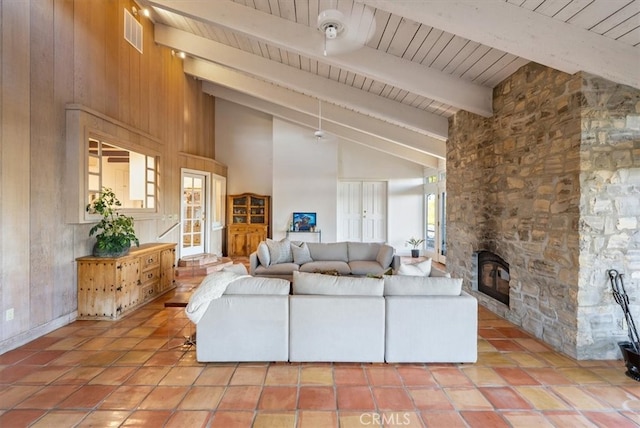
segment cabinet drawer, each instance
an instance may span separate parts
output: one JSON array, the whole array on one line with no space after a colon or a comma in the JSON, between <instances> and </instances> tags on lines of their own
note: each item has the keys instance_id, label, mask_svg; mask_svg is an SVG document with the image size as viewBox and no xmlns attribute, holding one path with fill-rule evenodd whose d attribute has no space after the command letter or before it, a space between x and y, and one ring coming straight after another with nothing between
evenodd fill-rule
<instances>
[{"instance_id":1,"label":"cabinet drawer","mask_svg":"<svg viewBox=\"0 0 640 428\"><path fill-rule=\"evenodd\" d=\"M158 252L152 252L141 256L141 267L143 271L153 266L158 265L159 265L160 261L160 253Z\"/></svg>"},{"instance_id":2,"label":"cabinet drawer","mask_svg":"<svg viewBox=\"0 0 640 428\"><path fill-rule=\"evenodd\" d=\"M144 286L155 281L159 280L160 276L160 267L155 268L146 270L141 273L141 277L140 279L143 286Z\"/></svg>"},{"instance_id":3,"label":"cabinet drawer","mask_svg":"<svg viewBox=\"0 0 640 428\"><path fill-rule=\"evenodd\" d=\"M142 287L142 295L141 297L143 301L149 300L155 296L155 285L152 283Z\"/></svg>"}]
</instances>

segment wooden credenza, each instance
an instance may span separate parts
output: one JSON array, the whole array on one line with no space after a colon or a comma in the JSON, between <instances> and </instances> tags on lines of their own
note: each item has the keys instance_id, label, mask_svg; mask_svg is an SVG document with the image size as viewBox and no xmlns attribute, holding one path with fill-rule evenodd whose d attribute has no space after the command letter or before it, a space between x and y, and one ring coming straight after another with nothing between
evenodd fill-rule
<instances>
[{"instance_id":1,"label":"wooden credenza","mask_svg":"<svg viewBox=\"0 0 640 428\"><path fill-rule=\"evenodd\" d=\"M144 244L137 247L132 247L127 255L115 258L108 258L89 256L77 258L78 319L99 319L114 320L154 298L174 288L175 251L176 243L168 244Z\"/></svg>"},{"instance_id":2,"label":"wooden credenza","mask_svg":"<svg viewBox=\"0 0 640 428\"><path fill-rule=\"evenodd\" d=\"M262 241L266 240L268 236L270 207L270 197L251 193L246 193L237 195L229 195L227 203L227 257L248 256L257 249L258 244Z\"/></svg>"}]
</instances>

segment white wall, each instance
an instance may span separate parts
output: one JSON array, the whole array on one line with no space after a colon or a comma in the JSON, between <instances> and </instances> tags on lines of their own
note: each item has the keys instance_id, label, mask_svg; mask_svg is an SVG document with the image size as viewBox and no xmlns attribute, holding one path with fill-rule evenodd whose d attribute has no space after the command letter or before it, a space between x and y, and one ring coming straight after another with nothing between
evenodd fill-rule
<instances>
[{"instance_id":1,"label":"white wall","mask_svg":"<svg viewBox=\"0 0 640 428\"><path fill-rule=\"evenodd\" d=\"M336 242L337 172L338 154L336 141L328 140L316 141L313 135L314 130L274 118L273 123L273 148L274 168L273 172L272 227L274 240L284 237L293 212L317 212L317 226L322 232L323 242Z\"/></svg>"},{"instance_id":2,"label":"white wall","mask_svg":"<svg viewBox=\"0 0 640 428\"><path fill-rule=\"evenodd\" d=\"M334 138L317 142L313 136L313 129L300 126L218 98L216 102L216 160L228 165L229 170L227 184L228 194L247 192L263 193L272 196L272 238L277 239L284 237L293 211L316 211L323 242L335 242L337 230L337 192L339 179L388 181L388 242L395 247L399 254L410 254L410 248L405 246L405 241L413 236L423 236L423 166L374 150L362 145Z\"/></svg>"},{"instance_id":3,"label":"white wall","mask_svg":"<svg viewBox=\"0 0 640 428\"><path fill-rule=\"evenodd\" d=\"M413 236L424 236L423 227L424 223L423 206L423 169L421 165L410 162L361 145L343 141L340 145L339 155L340 159L338 175L341 180L370 180L387 181L388 203L387 212L388 222L387 239L388 243L396 248L397 253L403 255L410 255L410 247L405 246L406 240Z\"/></svg>"},{"instance_id":4,"label":"white wall","mask_svg":"<svg viewBox=\"0 0 640 428\"><path fill-rule=\"evenodd\" d=\"M215 108L215 140L216 144L215 153L216 160L228 166L227 189L227 194L236 194L248 192L266 195L272 195L272 172L273 168L272 147L272 117L261 112L230 102L217 98Z\"/></svg>"}]
</instances>

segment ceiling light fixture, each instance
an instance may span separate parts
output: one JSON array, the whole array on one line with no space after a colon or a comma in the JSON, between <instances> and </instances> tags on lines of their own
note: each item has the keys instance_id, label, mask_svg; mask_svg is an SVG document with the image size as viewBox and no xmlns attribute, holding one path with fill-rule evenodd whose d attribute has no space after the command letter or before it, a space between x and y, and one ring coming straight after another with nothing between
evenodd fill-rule
<instances>
[{"instance_id":1,"label":"ceiling light fixture","mask_svg":"<svg viewBox=\"0 0 640 428\"><path fill-rule=\"evenodd\" d=\"M314 135L316 139L316 141L319 141L325 137L325 133L322 129L322 106L320 98L318 101L319 108L318 106L318 128L314 133Z\"/></svg>"},{"instance_id":2,"label":"ceiling light fixture","mask_svg":"<svg viewBox=\"0 0 640 428\"><path fill-rule=\"evenodd\" d=\"M330 9L323 11L319 14L317 22L318 29L324 34L324 47L323 52L324 56L327 56L327 40L334 40L345 30L344 15L339 11L335 9Z\"/></svg>"},{"instance_id":3,"label":"ceiling light fixture","mask_svg":"<svg viewBox=\"0 0 640 428\"><path fill-rule=\"evenodd\" d=\"M324 56L331 54L338 54L352 51L361 48L366 45L375 34L376 22L375 15L371 9L367 7L353 9L348 17L340 11L336 9L328 9L324 10L318 15L317 24L317 28L323 35L324 48L323 51Z\"/></svg>"}]
</instances>

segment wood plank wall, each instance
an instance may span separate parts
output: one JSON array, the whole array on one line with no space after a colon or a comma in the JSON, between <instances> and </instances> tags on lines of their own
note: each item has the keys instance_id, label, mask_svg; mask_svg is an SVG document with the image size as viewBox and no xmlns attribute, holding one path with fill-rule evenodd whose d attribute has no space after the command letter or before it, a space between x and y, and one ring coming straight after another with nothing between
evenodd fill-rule
<instances>
[{"instance_id":1,"label":"wood plank wall","mask_svg":"<svg viewBox=\"0 0 640 428\"><path fill-rule=\"evenodd\" d=\"M181 60L167 48L156 45L153 39L153 23L146 18L138 17L144 28L142 55L123 39L124 8L130 10L134 2L127 0L10 0L0 2L0 80L2 87L0 96L0 354L72 320L77 307L75 258L86 254L90 245L88 234L89 225L70 225L63 222L65 151L65 105L71 103L82 104L152 135L161 141L161 214L178 214L180 205L180 168L190 163L188 154L205 159L200 164L226 176L226 168L214 161L214 99L201 91L201 82L184 75ZM142 242L150 242L172 222L153 219L135 224ZM5 321L6 310L14 309L14 320Z\"/></svg>"}]
</instances>

